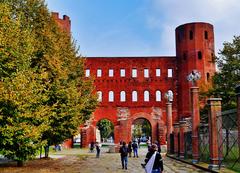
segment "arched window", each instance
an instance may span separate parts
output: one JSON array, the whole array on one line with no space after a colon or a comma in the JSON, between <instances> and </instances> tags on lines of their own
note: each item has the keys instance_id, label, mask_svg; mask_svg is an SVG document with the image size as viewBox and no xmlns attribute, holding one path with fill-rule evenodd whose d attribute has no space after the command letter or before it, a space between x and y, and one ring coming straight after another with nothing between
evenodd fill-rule
<instances>
[{"instance_id":1,"label":"arched window","mask_svg":"<svg viewBox=\"0 0 240 173\"><path fill-rule=\"evenodd\" d=\"M145 102L149 102L149 94L150 96L149 91L144 91L144 100Z\"/></svg>"},{"instance_id":2,"label":"arched window","mask_svg":"<svg viewBox=\"0 0 240 173\"><path fill-rule=\"evenodd\" d=\"M113 102L114 100L114 92L113 91L109 91L109 102Z\"/></svg>"},{"instance_id":3,"label":"arched window","mask_svg":"<svg viewBox=\"0 0 240 173\"><path fill-rule=\"evenodd\" d=\"M159 102L161 101L161 91L157 90L156 93L156 101Z\"/></svg>"},{"instance_id":4,"label":"arched window","mask_svg":"<svg viewBox=\"0 0 240 173\"><path fill-rule=\"evenodd\" d=\"M138 98L137 99L138 95L137 97L137 91L133 91L132 94L132 100L133 102L137 102Z\"/></svg>"},{"instance_id":5,"label":"arched window","mask_svg":"<svg viewBox=\"0 0 240 173\"><path fill-rule=\"evenodd\" d=\"M120 100L121 102L125 102L126 100L126 92L125 91L121 91L120 94Z\"/></svg>"},{"instance_id":6,"label":"arched window","mask_svg":"<svg viewBox=\"0 0 240 173\"><path fill-rule=\"evenodd\" d=\"M98 97L97 101L100 102L102 102L102 92L100 91L97 92Z\"/></svg>"}]
</instances>

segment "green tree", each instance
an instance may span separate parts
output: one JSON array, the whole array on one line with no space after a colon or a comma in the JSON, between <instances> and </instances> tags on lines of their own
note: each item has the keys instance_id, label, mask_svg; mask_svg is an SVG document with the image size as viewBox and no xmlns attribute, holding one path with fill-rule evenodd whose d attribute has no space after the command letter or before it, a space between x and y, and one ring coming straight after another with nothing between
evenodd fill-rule
<instances>
[{"instance_id":1,"label":"green tree","mask_svg":"<svg viewBox=\"0 0 240 173\"><path fill-rule=\"evenodd\" d=\"M218 64L219 71L213 78L213 88L208 91L206 95L209 97L211 96L218 97L222 98L222 106L224 110L230 109L236 107L236 97L235 88L239 83L240 85L240 36L235 36L232 42L225 42L223 48L220 52L220 56L216 58L217 66Z\"/></svg>"},{"instance_id":2,"label":"green tree","mask_svg":"<svg viewBox=\"0 0 240 173\"><path fill-rule=\"evenodd\" d=\"M99 131L100 129L101 138L110 138L108 137L113 136L114 127L112 122L106 119L101 119L103 120L100 120L97 124Z\"/></svg>"},{"instance_id":3,"label":"green tree","mask_svg":"<svg viewBox=\"0 0 240 173\"><path fill-rule=\"evenodd\" d=\"M22 165L24 161L34 156L39 146L44 145L45 141L40 141L43 131L48 128L47 121L44 121L48 111L48 107L42 107L41 104L45 99L44 88L41 84L42 76L38 74L30 67L33 48L33 40L31 37L30 31L28 27L22 27L21 23L22 13L19 13L17 17L12 15L10 6L3 3L0 3L0 47L0 74L1 78L0 85L0 149L3 155L7 157L18 161L18 165Z\"/></svg>"},{"instance_id":4,"label":"green tree","mask_svg":"<svg viewBox=\"0 0 240 173\"><path fill-rule=\"evenodd\" d=\"M14 120L4 122L9 130L15 127L10 123L17 124L19 119L27 124L24 127L28 128L32 122L39 130L34 141L30 140L30 143L47 146L60 143L76 134L80 125L89 119L97 104L96 96L94 93L94 88L92 84L92 80L85 80L84 75L84 58L77 56L78 50L71 39L71 35L61 30L52 18L43 0L0 0L2 6L7 7L5 12L1 9L1 39L0 54L1 58L0 63L1 73L1 102L3 106L8 103L12 106L7 107L5 106L1 107L1 118L9 116L14 112ZM8 102L8 94L16 92L16 97ZM26 94L29 102L21 102ZM27 153L32 157L33 152L29 153L20 149L20 152ZM9 157L15 158L14 153L8 153ZM2 138L1 143L5 144L5 138ZM30 92L34 98L30 100ZM5 44L2 44L2 40L6 40ZM1 150L8 150L8 148L1 148ZM8 131L6 131L5 137L8 135ZM14 102L19 99L18 104ZM7 13L9 17L5 17ZM12 85L16 87L8 87ZM28 118L23 117L28 115ZM22 136L25 141L24 135Z\"/></svg>"}]
</instances>

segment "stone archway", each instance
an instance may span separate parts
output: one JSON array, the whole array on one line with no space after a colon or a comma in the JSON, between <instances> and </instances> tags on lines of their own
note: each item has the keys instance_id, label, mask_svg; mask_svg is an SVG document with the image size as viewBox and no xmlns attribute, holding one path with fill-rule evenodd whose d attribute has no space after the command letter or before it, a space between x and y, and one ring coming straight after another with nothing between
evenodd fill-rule
<instances>
[{"instance_id":1,"label":"stone archway","mask_svg":"<svg viewBox=\"0 0 240 173\"><path fill-rule=\"evenodd\" d=\"M150 121L145 118L139 118L135 119L132 123L131 128L131 132L132 140L139 140L141 142L147 142L147 140L151 140L152 136L152 127Z\"/></svg>"},{"instance_id":2,"label":"stone archway","mask_svg":"<svg viewBox=\"0 0 240 173\"><path fill-rule=\"evenodd\" d=\"M121 141L125 141L128 142L132 140L132 135L131 130L135 120L140 119L146 119L149 123L151 126L151 137L151 141L153 142L157 140L158 141L163 145L165 144L166 140L166 128L165 119L163 115L165 112L159 107L152 107L149 109L136 109L125 107L118 107L117 109L113 109L110 111L106 111L104 115L102 111L98 112L95 112L95 113L92 119L87 125L82 128L81 127L81 132L83 140L82 147L87 147L90 141L96 141L97 137L96 131L97 125L98 122L102 119L107 119L113 123L114 127L114 143L118 145ZM114 116L111 115L116 115Z\"/></svg>"},{"instance_id":3,"label":"stone archway","mask_svg":"<svg viewBox=\"0 0 240 173\"><path fill-rule=\"evenodd\" d=\"M151 142L157 141L161 143L161 145L165 145L166 143L166 125L163 120L162 110L160 108L156 107L152 107L152 109L151 113L141 112L136 113L132 115L131 116L128 120L129 121L128 124L129 122L128 128L129 126L130 128L134 121L140 118L142 118L148 120L151 126ZM130 134L128 139L130 139L132 138Z\"/></svg>"},{"instance_id":4,"label":"stone archway","mask_svg":"<svg viewBox=\"0 0 240 173\"><path fill-rule=\"evenodd\" d=\"M98 129L100 134L97 135L98 134L96 134L96 140L98 140L98 142L107 143L114 143L114 124L109 120L105 118L106 119L102 119L100 120L96 123L97 131ZM97 139L97 138L101 138L99 139ZM97 136L99 135L99 137Z\"/></svg>"}]
</instances>

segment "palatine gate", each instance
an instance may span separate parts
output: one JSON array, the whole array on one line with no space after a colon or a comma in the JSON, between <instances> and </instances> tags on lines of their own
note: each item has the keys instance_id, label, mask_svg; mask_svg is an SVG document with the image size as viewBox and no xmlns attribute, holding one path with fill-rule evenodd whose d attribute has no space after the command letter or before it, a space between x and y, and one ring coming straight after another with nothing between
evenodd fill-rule
<instances>
[{"instance_id":1,"label":"palatine gate","mask_svg":"<svg viewBox=\"0 0 240 173\"><path fill-rule=\"evenodd\" d=\"M189 90L192 85L186 78L193 70L198 70L201 74L201 78L196 84L201 90L205 90L211 86L211 79L215 72L214 51L214 34L213 27L210 23L197 22L180 25L175 29L176 47L176 56L171 56L119 57L87 57L85 67L86 80L93 79L97 95L98 93L99 106L93 114L91 119L83 126L81 126L81 135L82 147L87 147L91 141L96 141L96 123L102 119L107 119L114 124L114 143L117 144L122 140L127 142L132 139L131 128L132 124L136 119L141 118L147 119L150 123L152 128L151 135L152 141L159 140L161 144L165 144L166 138L167 115L166 110L167 101L164 97L165 93L170 92L173 94L172 109L172 123L174 123L191 116L190 94ZM62 28L68 32L70 31L70 20L68 16L64 16L63 19L59 19L58 13L53 13L53 17Z\"/></svg>"}]
</instances>

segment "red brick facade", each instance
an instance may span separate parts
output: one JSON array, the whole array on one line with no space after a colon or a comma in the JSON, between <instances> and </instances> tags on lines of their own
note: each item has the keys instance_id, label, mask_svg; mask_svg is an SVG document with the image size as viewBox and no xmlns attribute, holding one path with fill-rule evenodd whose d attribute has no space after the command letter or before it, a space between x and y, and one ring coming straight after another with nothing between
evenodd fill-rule
<instances>
[{"instance_id":1,"label":"red brick facade","mask_svg":"<svg viewBox=\"0 0 240 173\"><path fill-rule=\"evenodd\" d=\"M201 89L205 89L211 86L211 78L215 72L214 53L214 38L213 25L206 23L188 23L180 26L176 28L176 56L122 57L93 57L86 57L85 69L87 76L93 78L96 89L96 92L101 92L102 97L99 106L93 114L93 118L88 125L82 129L82 144L85 148L91 141L96 141L96 124L102 119L109 119L114 125L114 142L118 144L120 140L129 141L132 139L131 128L134 121L139 118L144 118L150 122L152 129L152 140L158 140L165 145L166 137L166 122L167 118L166 109L166 100L163 95L170 89L174 96L172 104L172 123L175 123L184 118L191 116L191 111L190 88L192 84L186 80L186 76L196 69L200 72L202 77L197 84ZM123 90L126 98L120 101ZM68 23L65 25L70 32L70 22ZM135 70L137 77L132 77L133 70ZM121 76L121 70L125 70L125 76ZM133 96L133 92L137 93L137 99ZM160 69L160 76L156 75L159 71L156 69ZM170 68L172 71L172 76L169 77L170 73ZM113 101L109 101L109 94L111 98ZM62 27L62 22L57 21ZM108 76L110 72L113 76ZM155 95L158 95L157 100ZM148 74L148 76L143 76ZM148 99L149 92L149 101Z\"/></svg>"}]
</instances>

